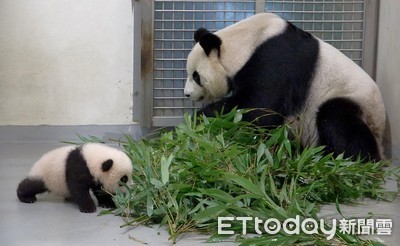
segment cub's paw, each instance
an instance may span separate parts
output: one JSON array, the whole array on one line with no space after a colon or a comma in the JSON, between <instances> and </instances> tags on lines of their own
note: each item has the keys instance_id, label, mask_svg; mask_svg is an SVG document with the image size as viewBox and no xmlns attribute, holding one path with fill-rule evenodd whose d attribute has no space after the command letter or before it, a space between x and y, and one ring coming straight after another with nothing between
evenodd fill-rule
<instances>
[{"instance_id":1,"label":"cub's paw","mask_svg":"<svg viewBox=\"0 0 400 246\"><path fill-rule=\"evenodd\" d=\"M31 197L28 197L18 196L19 200L24 203L33 203L37 200L35 196Z\"/></svg>"},{"instance_id":2,"label":"cub's paw","mask_svg":"<svg viewBox=\"0 0 400 246\"><path fill-rule=\"evenodd\" d=\"M79 204L79 208L82 213L92 213L96 211L96 207L94 203L86 203L82 204Z\"/></svg>"}]
</instances>

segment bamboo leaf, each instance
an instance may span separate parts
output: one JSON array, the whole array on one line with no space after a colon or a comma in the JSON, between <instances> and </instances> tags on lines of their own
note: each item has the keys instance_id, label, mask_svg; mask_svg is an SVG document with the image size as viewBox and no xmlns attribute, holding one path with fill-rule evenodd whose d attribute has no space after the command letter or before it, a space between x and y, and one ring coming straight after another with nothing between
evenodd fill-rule
<instances>
[{"instance_id":1,"label":"bamboo leaf","mask_svg":"<svg viewBox=\"0 0 400 246\"><path fill-rule=\"evenodd\" d=\"M160 181L154 178L150 178L150 183L156 187L157 189L161 189L159 188L163 187L164 184Z\"/></svg>"},{"instance_id":2,"label":"bamboo leaf","mask_svg":"<svg viewBox=\"0 0 400 246\"><path fill-rule=\"evenodd\" d=\"M209 207L204 210L199 212L195 215L193 219L199 223L203 223L208 221L212 219L216 219L217 216L224 211L228 207L225 205L216 205L218 206L210 207Z\"/></svg>"},{"instance_id":3,"label":"bamboo leaf","mask_svg":"<svg viewBox=\"0 0 400 246\"><path fill-rule=\"evenodd\" d=\"M265 152L265 144L261 143L258 148L257 151L257 163L259 163L261 159L262 155L263 156Z\"/></svg>"},{"instance_id":4,"label":"bamboo leaf","mask_svg":"<svg viewBox=\"0 0 400 246\"><path fill-rule=\"evenodd\" d=\"M240 122L242 120L243 116L240 110L236 112L233 122L236 123Z\"/></svg>"},{"instance_id":5,"label":"bamboo leaf","mask_svg":"<svg viewBox=\"0 0 400 246\"><path fill-rule=\"evenodd\" d=\"M199 189L200 192L206 195L210 196L219 200L227 203L231 202L234 198L231 195L224 191L219 189L212 188L210 189Z\"/></svg>"},{"instance_id":6,"label":"bamboo leaf","mask_svg":"<svg viewBox=\"0 0 400 246\"><path fill-rule=\"evenodd\" d=\"M263 196L263 193L259 187L254 184L249 180L245 178L232 174L226 174L226 178L229 180L234 182L242 187L249 192L253 193L260 196Z\"/></svg>"},{"instance_id":7,"label":"bamboo leaf","mask_svg":"<svg viewBox=\"0 0 400 246\"><path fill-rule=\"evenodd\" d=\"M169 180L170 175L169 174L169 167L171 163L173 158L173 154L172 154L166 159L163 155L161 158L161 179L163 184L166 185L166 184Z\"/></svg>"}]
</instances>

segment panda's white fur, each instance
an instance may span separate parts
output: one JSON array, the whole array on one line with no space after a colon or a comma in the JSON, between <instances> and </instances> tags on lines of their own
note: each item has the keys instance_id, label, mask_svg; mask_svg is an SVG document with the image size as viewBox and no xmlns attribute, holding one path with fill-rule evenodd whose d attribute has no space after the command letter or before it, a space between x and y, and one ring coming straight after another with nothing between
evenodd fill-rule
<instances>
[{"instance_id":1,"label":"panda's white fur","mask_svg":"<svg viewBox=\"0 0 400 246\"><path fill-rule=\"evenodd\" d=\"M320 54L315 73L314 78L311 84L310 93L305 105L303 115L304 113L303 133L302 138L304 144L315 144L318 139L318 133L315 128L315 120L319 105L323 102L337 96L349 98L356 102L361 108L364 113L363 119L369 127L375 137L377 143L382 143L385 126L386 117L384 105L379 88L369 75L359 67L349 58L329 44L318 39L320 46ZM384 156L382 144L378 144L380 154L383 159Z\"/></svg>"},{"instance_id":2,"label":"panda's white fur","mask_svg":"<svg viewBox=\"0 0 400 246\"><path fill-rule=\"evenodd\" d=\"M318 43L318 54L308 90L308 94L301 111L291 115L284 115L288 119L302 119L294 124L303 127L302 141L303 145L316 145L319 140L319 136L316 125L316 119L320 106L331 99L338 98L349 99L362 109L362 121L368 126L376 141L380 157L383 158L382 140L385 124L385 111L383 101L378 87L365 71L334 47L313 36ZM184 94L194 101L217 101L228 95L230 91L229 79L234 78L241 69L247 64L258 47L267 41L284 33L290 24L275 14L269 13L264 13L255 15L225 28L214 33L222 42L219 48L206 51L201 42L197 42L188 56L187 63L187 71L188 75L184 90ZM220 103L218 107L211 104L210 109L218 110L222 106L230 108L225 104ZM193 75L195 71L199 74L201 82L194 80ZM252 81L252 76L247 79Z\"/></svg>"},{"instance_id":3,"label":"panda's white fur","mask_svg":"<svg viewBox=\"0 0 400 246\"><path fill-rule=\"evenodd\" d=\"M120 178L127 175L128 179L127 184L130 185L132 184L132 163L130 159L123 151L102 144L94 143L83 145L82 151L83 155L86 160L89 170L94 178L101 183L104 189L109 192L115 194L116 190L119 189L122 191L125 191L123 185L121 188L119 185ZM108 172L103 172L98 166L108 158L113 160L114 164L112 168Z\"/></svg>"},{"instance_id":4,"label":"panda's white fur","mask_svg":"<svg viewBox=\"0 0 400 246\"><path fill-rule=\"evenodd\" d=\"M121 178L124 177L123 181L128 185L132 185L132 163L128 156L122 151L106 145L98 143L88 143L81 146L65 146L50 151L44 154L32 167L26 179L21 182L16 193L22 202L33 203L36 199L35 195L47 191L51 193L68 199L72 199L80 205L82 197L90 199L88 196L80 196L83 194L88 195L89 189L92 189L98 200L104 199L104 201L99 201L99 205L103 205L106 207L112 206L110 197L104 198L110 194L101 194L99 199L99 195L101 188L114 195L118 188L122 192L126 191L124 186L120 186ZM94 212L93 203L89 202L90 209L80 207L82 212ZM69 187L81 186L85 182L84 188L71 193ZM106 171L103 163L108 163ZM85 173L86 169L90 173ZM85 205L86 201L81 202ZM69 171L69 176L66 175Z\"/></svg>"},{"instance_id":5,"label":"panda's white fur","mask_svg":"<svg viewBox=\"0 0 400 246\"><path fill-rule=\"evenodd\" d=\"M37 179L43 180L47 188L50 189L53 194L67 198L70 196L67 186L65 172L66 174L66 162L68 155L77 146L65 146L50 151L46 153L32 166L31 170L28 175L28 178Z\"/></svg>"}]
</instances>

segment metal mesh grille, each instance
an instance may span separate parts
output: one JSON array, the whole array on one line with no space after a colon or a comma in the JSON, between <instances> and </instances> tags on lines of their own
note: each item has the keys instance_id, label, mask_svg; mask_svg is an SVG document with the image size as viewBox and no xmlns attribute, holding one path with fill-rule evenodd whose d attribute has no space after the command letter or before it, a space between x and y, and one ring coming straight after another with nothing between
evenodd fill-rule
<instances>
[{"instance_id":1,"label":"metal mesh grille","mask_svg":"<svg viewBox=\"0 0 400 246\"><path fill-rule=\"evenodd\" d=\"M290 21L297 26L312 33L316 36L329 43L341 51L358 64L362 65L363 20L364 14L364 1L356 0L343 0L339 1L325 0L305 0L301 1L295 0L271 0L266 1L265 12L273 12L281 16L285 19Z\"/></svg>"},{"instance_id":2,"label":"metal mesh grille","mask_svg":"<svg viewBox=\"0 0 400 246\"><path fill-rule=\"evenodd\" d=\"M191 112L195 108L201 107L203 105L193 103L182 94L186 77L186 58L194 44L193 33L198 27L204 27L212 31L216 31L255 14L256 3L261 1L240 1L236 0L216 1L192 1L156 0L154 7L154 70L153 75L154 79L153 94L153 126L173 125L179 122L185 112ZM331 44L337 48L360 65L362 61L363 26L364 8L364 1L348 0L335 1L331 0L267 0L265 4L265 12L273 12L292 22L299 27L310 32Z\"/></svg>"},{"instance_id":3,"label":"metal mesh grille","mask_svg":"<svg viewBox=\"0 0 400 246\"><path fill-rule=\"evenodd\" d=\"M201 106L192 102L183 96L183 89L186 77L186 59L194 44L193 38L193 34L195 30L201 27L205 27L211 31L216 31L254 14L255 5L254 1L155 1L154 26L154 87L153 91L154 97L154 113L153 123L155 126L164 124L163 119L176 117L181 118L184 113Z\"/></svg>"}]
</instances>

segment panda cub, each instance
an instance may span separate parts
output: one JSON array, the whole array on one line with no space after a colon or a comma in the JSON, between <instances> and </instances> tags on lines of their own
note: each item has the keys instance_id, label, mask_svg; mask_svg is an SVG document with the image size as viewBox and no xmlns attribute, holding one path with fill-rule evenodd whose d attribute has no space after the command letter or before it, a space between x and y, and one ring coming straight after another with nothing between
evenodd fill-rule
<instances>
[{"instance_id":1,"label":"panda cub","mask_svg":"<svg viewBox=\"0 0 400 246\"><path fill-rule=\"evenodd\" d=\"M95 143L88 143L81 146L66 146L55 149L45 154L34 164L27 177L19 185L17 189L17 195L20 201L26 203L34 203L36 199L35 195L47 191L77 203L81 212L86 213L91 213L96 211L96 206L89 192L91 189L98 201L99 206L109 208L115 207L112 197L109 193L115 194L117 189L124 191L124 187L119 183L124 183L130 185L132 182L132 164L130 159L124 152L103 144Z\"/></svg>"},{"instance_id":2,"label":"panda cub","mask_svg":"<svg viewBox=\"0 0 400 246\"><path fill-rule=\"evenodd\" d=\"M260 13L213 33L203 28L198 29L193 36L196 42L187 59L187 79L184 90L184 95L195 101L211 102L199 112L212 117L217 113L230 112L234 107L255 109L244 115L243 120L253 122L261 126L274 127L289 122L300 129L302 146L323 145L327 152L337 155L344 153L345 157L361 157L365 160L379 160L383 158L382 140L385 127L385 109L378 86L359 66L331 45L300 29L276 15L271 13ZM270 109L278 114L266 115L264 109Z\"/></svg>"}]
</instances>

